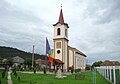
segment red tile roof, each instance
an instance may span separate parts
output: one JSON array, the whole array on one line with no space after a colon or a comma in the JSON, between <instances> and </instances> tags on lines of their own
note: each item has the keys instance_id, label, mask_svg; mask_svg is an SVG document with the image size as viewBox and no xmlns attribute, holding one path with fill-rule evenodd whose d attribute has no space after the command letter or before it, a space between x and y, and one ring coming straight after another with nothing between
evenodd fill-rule
<instances>
[{"instance_id":1,"label":"red tile roof","mask_svg":"<svg viewBox=\"0 0 120 84\"><path fill-rule=\"evenodd\" d=\"M111 61L107 60L105 61L100 65L103 66L119 66L120 64L118 61Z\"/></svg>"},{"instance_id":2,"label":"red tile roof","mask_svg":"<svg viewBox=\"0 0 120 84\"><path fill-rule=\"evenodd\" d=\"M64 64L63 63L61 60L57 59L55 59L56 62L60 64Z\"/></svg>"}]
</instances>

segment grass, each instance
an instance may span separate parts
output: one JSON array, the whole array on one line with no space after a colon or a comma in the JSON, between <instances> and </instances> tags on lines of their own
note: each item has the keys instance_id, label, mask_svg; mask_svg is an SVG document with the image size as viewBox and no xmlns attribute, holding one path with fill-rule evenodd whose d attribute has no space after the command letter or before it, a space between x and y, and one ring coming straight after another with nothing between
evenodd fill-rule
<instances>
[{"instance_id":1,"label":"grass","mask_svg":"<svg viewBox=\"0 0 120 84\"><path fill-rule=\"evenodd\" d=\"M55 75L51 75L47 74L46 75L42 74L30 74L20 73L21 72L17 73L18 77L16 77L12 74L12 76L13 84L92 84L92 72L85 72L85 79L83 80L77 80L75 79L75 75L70 75L65 78L61 79L59 79L55 78ZM97 76L96 79L97 77L96 82L97 80L96 84L102 84L100 83L105 84L111 84L106 80L98 73L97 72ZM20 81L19 82L18 78L19 76L20 77Z\"/></svg>"},{"instance_id":2,"label":"grass","mask_svg":"<svg viewBox=\"0 0 120 84\"><path fill-rule=\"evenodd\" d=\"M7 84L7 72L6 70L5 76L6 77L2 78L2 72L4 71L0 71L0 78L1 84Z\"/></svg>"}]
</instances>

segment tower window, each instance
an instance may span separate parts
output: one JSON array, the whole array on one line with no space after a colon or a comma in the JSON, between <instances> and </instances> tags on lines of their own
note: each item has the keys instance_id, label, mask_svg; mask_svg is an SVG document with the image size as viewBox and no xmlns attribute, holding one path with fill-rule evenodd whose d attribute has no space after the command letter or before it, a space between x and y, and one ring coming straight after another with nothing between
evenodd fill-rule
<instances>
[{"instance_id":1,"label":"tower window","mask_svg":"<svg viewBox=\"0 0 120 84\"><path fill-rule=\"evenodd\" d=\"M60 35L61 31L59 27L57 30L57 35Z\"/></svg>"},{"instance_id":2,"label":"tower window","mask_svg":"<svg viewBox=\"0 0 120 84\"><path fill-rule=\"evenodd\" d=\"M65 29L65 35L67 38L67 29Z\"/></svg>"}]
</instances>

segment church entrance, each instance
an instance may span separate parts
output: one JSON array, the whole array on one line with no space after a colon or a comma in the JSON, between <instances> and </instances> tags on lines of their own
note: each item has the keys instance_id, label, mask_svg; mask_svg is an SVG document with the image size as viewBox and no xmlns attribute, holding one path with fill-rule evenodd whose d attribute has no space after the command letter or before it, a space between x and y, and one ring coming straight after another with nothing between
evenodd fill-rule
<instances>
[{"instance_id":1,"label":"church entrance","mask_svg":"<svg viewBox=\"0 0 120 84\"><path fill-rule=\"evenodd\" d=\"M53 63L54 67L54 71L56 71L60 68L62 71L63 73L63 64L64 64L61 60L57 59L54 59L54 65Z\"/></svg>"}]
</instances>

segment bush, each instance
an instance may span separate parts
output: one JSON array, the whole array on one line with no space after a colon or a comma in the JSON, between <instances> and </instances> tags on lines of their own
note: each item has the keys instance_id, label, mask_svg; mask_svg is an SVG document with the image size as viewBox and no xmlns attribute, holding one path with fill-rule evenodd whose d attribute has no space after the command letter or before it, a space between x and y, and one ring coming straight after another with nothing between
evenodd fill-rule
<instances>
[{"instance_id":1,"label":"bush","mask_svg":"<svg viewBox=\"0 0 120 84\"><path fill-rule=\"evenodd\" d=\"M46 74L46 70L45 66L43 70L44 74Z\"/></svg>"},{"instance_id":2,"label":"bush","mask_svg":"<svg viewBox=\"0 0 120 84\"><path fill-rule=\"evenodd\" d=\"M16 72L14 73L15 77L17 77L17 73Z\"/></svg>"},{"instance_id":3,"label":"bush","mask_svg":"<svg viewBox=\"0 0 120 84\"><path fill-rule=\"evenodd\" d=\"M20 77L18 77L18 81L20 81Z\"/></svg>"},{"instance_id":4,"label":"bush","mask_svg":"<svg viewBox=\"0 0 120 84\"><path fill-rule=\"evenodd\" d=\"M34 75L36 73L36 69L34 69Z\"/></svg>"},{"instance_id":5,"label":"bush","mask_svg":"<svg viewBox=\"0 0 120 84\"><path fill-rule=\"evenodd\" d=\"M85 69L86 70L90 70L90 66L86 66Z\"/></svg>"},{"instance_id":6,"label":"bush","mask_svg":"<svg viewBox=\"0 0 120 84\"><path fill-rule=\"evenodd\" d=\"M32 84L31 80L30 83L31 84Z\"/></svg>"},{"instance_id":7,"label":"bush","mask_svg":"<svg viewBox=\"0 0 120 84\"><path fill-rule=\"evenodd\" d=\"M5 76L5 71L3 71L2 74L2 78L6 77Z\"/></svg>"},{"instance_id":8,"label":"bush","mask_svg":"<svg viewBox=\"0 0 120 84\"><path fill-rule=\"evenodd\" d=\"M77 73L81 71L81 69L75 69L75 73Z\"/></svg>"},{"instance_id":9,"label":"bush","mask_svg":"<svg viewBox=\"0 0 120 84\"><path fill-rule=\"evenodd\" d=\"M17 74L16 69L13 69L12 71L15 77L17 77Z\"/></svg>"},{"instance_id":10,"label":"bush","mask_svg":"<svg viewBox=\"0 0 120 84\"><path fill-rule=\"evenodd\" d=\"M75 69L71 69L71 73L73 74L74 70Z\"/></svg>"},{"instance_id":11,"label":"bush","mask_svg":"<svg viewBox=\"0 0 120 84\"><path fill-rule=\"evenodd\" d=\"M8 69L7 66L5 66L5 73Z\"/></svg>"}]
</instances>

